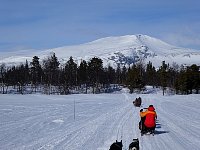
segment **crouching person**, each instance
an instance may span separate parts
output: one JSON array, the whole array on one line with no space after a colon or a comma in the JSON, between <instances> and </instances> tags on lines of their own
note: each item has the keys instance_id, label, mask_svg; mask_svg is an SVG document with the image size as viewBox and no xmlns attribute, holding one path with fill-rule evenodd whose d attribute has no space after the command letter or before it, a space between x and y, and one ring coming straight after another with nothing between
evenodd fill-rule
<instances>
[{"instance_id":1,"label":"crouching person","mask_svg":"<svg viewBox=\"0 0 200 150\"><path fill-rule=\"evenodd\" d=\"M155 129L156 125L156 123L157 115L154 107L152 106L154 105L149 105L148 109L144 112L142 110L140 113L140 117L142 118L146 117L145 118L143 126L145 127L142 127L141 131L141 135L145 134L145 133L149 132L153 134L154 134Z\"/></svg>"}]
</instances>

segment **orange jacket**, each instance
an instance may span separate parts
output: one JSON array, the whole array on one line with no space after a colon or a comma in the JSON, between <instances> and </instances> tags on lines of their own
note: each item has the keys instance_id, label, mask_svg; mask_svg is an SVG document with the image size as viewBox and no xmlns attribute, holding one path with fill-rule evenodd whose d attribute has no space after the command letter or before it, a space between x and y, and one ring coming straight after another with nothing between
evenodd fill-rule
<instances>
[{"instance_id":1,"label":"orange jacket","mask_svg":"<svg viewBox=\"0 0 200 150\"><path fill-rule=\"evenodd\" d=\"M149 128L155 127L156 125L156 121L155 120L157 117L157 115L155 111L154 107L149 107L147 111L143 112L140 112L140 116L142 117L146 117L145 120L144 125Z\"/></svg>"}]
</instances>

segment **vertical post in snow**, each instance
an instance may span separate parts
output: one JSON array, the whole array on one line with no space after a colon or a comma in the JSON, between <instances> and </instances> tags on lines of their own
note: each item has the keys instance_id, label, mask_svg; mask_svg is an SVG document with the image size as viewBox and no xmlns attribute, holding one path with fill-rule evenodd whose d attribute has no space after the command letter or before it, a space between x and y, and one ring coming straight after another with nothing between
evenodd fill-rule
<instances>
[{"instance_id":1,"label":"vertical post in snow","mask_svg":"<svg viewBox=\"0 0 200 150\"><path fill-rule=\"evenodd\" d=\"M75 98L74 100L74 121L75 119Z\"/></svg>"}]
</instances>

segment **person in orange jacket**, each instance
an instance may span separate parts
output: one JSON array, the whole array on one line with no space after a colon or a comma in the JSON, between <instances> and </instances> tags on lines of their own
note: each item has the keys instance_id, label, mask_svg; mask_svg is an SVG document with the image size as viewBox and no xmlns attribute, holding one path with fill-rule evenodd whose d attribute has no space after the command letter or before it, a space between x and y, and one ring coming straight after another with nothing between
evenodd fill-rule
<instances>
[{"instance_id":1,"label":"person in orange jacket","mask_svg":"<svg viewBox=\"0 0 200 150\"><path fill-rule=\"evenodd\" d=\"M140 111L140 116L141 118L145 118L144 122L142 123L144 123L144 127L142 128L141 133L144 133L146 131L154 131L156 126L156 122L157 116L155 109L153 106L154 105L149 105L148 109L144 112L142 111Z\"/></svg>"}]
</instances>

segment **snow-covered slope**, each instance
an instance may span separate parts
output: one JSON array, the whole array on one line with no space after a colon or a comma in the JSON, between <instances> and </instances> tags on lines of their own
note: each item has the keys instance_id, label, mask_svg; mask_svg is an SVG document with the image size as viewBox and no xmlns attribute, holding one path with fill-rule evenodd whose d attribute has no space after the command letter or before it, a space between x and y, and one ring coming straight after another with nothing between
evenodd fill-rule
<instances>
[{"instance_id":1,"label":"snow-covered slope","mask_svg":"<svg viewBox=\"0 0 200 150\"><path fill-rule=\"evenodd\" d=\"M199 150L200 146L200 123L199 110L200 104L199 95L178 95L162 96L162 92L152 90L150 94L130 94L125 91L120 94L100 94L68 95L64 96L52 95L0 95L0 149L3 150L84 150L108 150L111 144L117 140L123 140L123 150L128 150L128 147L133 138L139 138L140 146L140 150ZM150 135L141 136L138 127L138 123L140 119L139 115L139 111L142 107L146 107L151 104L153 104L157 112L158 117L156 130L154 136ZM139 96L141 97L143 102L141 108L134 107L132 101Z\"/></svg>"},{"instance_id":2,"label":"snow-covered slope","mask_svg":"<svg viewBox=\"0 0 200 150\"><path fill-rule=\"evenodd\" d=\"M16 52L16 54L0 58L0 63L4 62L9 64L23 62L27 59L28 61L32 60L33 55L37 55L38 57L42 59L48 56L51 52L55 52L57 56L62 63L66 62L69 58L71 56L80 63L81 59L88 60L94 57L100 57L104 61L104 65L110 64L116 68L117 64L126 65L132 64L142 59L145 62L152 61L154 66L160 66L162 61L167 61L165 62L172 64L174 61L178 64L184 64L188 65L195 64L200 64L200 51L191 49L182 48L170 45L158 39L144 35L125 35L127 36L113 37L108 37L84 44L73 46L66 46L48 50L44 50L39 52L31 53L26 52L22 55Z\"/></svg>"}]
</instances>

